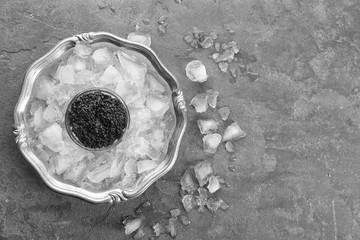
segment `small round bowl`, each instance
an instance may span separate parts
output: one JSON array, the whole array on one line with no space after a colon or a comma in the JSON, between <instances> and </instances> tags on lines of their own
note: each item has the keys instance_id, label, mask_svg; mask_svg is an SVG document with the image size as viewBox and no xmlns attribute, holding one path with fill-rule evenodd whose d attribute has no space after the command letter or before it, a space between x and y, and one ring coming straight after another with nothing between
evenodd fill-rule
<instances>
[{"instance_id":1,"label":"small round bowl","mask_svg":"<svg viewBox=\"0 0 360 240\"><path fill-rule=\"evenodd\" d=\"M91 32L89 33L79 34L61 41L46 54L31 65L28 70L24 78L20 95L16 106L14 110L14 129L15 139L18 146L27 163L29 163L50 189L62 194L77 197L92 203L116 203L137 197L140 195L153 183L168 172L173 166L177 158L181 140L185 131L187 123L186 105L184 100L183 93L180 89L177 81L173 75L168 71L151 49L143 45L123 39L112 34L104 32ZM35 82L41 75L62 58L79 42L83 42L91 45L96 44L101 44L110 45L117 48L122 48L136 53L151 65L153 70L168 84L171 94L171 99L175 122L175 126L169 141L168 147L165 156L161 162L154 170L150 171L136 181L134 186L124 189L116 187L110 189L95 191L91 191L65 182L51 174L47 167L34 151L31 146L34 141L32 138L32 132L29 121L28 110L30 106Z\"/></svg>"},{"instance_id":2,"label":"small round bowl","mask_svg":"<svg viewBox=\"0 0 360 240\"><path fill-rule=\"evenodd\" d=\"M68 105L65 114L65 126L68 134L75 144L76 144L80 147L89 151L105 151L109 150L113 148L118 144L119 144L124 136L126 130L128 130L130 125L130 114L127 106L124 101L119 95L112 91L108 89L102 88L91 88L80 92L72 98L72 99ZM68 115L72 105L74 101L78 99L79 97L96 91L98 91L102 93L110 96L113 98L115 98L120 101L123 106L125 110L127 122L126 120L126 126L124 129L122 137L113 142L112 144L106 147L100 148L91 148L84 146L84 145L76 136L71 129L69 122Z\"/></svg>"}]
</instances>

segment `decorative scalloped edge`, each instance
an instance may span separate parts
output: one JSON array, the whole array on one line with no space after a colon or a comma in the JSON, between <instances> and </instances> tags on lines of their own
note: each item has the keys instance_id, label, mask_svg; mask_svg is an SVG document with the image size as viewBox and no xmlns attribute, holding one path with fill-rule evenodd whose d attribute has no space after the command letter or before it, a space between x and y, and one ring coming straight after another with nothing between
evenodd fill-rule
<instances>
[{"instance_id":1,"label":"decorative scalloped edge","mask_svg":"<svg viewBox=\"0 0 360 240\"><path fill-rule=\"evenodd\" d=\"M179 90L175 92L176 96L174 98L174 103L175 105L178 109L186 112L187 111L186 108L186 103L184 97L183 91Z\"/></svg>"},{"instance_id":2,"label":"decorative scalloped edge","mask_svg":"<svg viewBox=\"0 0 360 240\"><path fill-rule=\"evenodd\" d=\"M13 132L15 136L15 141L20 147L20 145L22 146L26 146L27 142L26 134L24 132L25 125L23 124L19 125L21 126L15 127L14 125L13 129L14 128Z\"/></svg>"},{"instance_id":3,"label":"decorative scalloped edge","mask_svg":"<svg viewBox=\"0 0 360 240\"><path fill-rule=\"evenodd\" d=\"M128 200L123 194L122 192L112 192L108 194L110 196L110 200L109 203L112 204L123 202Z\"/></svg>"},{"instance_id":4,"label":"decorative scalloped edge","mask_svg":"<svg viewBox=\"0 0 360 240\"><path fill-rule=\"evenodd\" d=\"M89 33L84 33L76 35L75 35L78 39L80 41L89 42L90 44L93 40L93 32L87 32Z\"/></svg>"}]
</instances>

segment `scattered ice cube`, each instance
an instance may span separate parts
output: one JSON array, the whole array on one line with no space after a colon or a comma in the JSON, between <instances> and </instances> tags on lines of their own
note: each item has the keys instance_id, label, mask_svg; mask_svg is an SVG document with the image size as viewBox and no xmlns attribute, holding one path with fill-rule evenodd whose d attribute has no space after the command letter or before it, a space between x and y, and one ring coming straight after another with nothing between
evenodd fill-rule
<instances>
[{"instance_id":1,"label":"scattered ice cube","mask_svg":"<svg viewBox=\"0 0 360 240\"><path fill-rule=\"evenodd\" d=\"M228 67L228 63L226 62L220 62L218 63L219 69L223 72L227 72Z\"/></svg>"},{"instance_id":2,"label":"scattered ice cube","mask_svg":"<svg viewBox=\"0 0 360 240\"><path fill-rule=\"evenodd\" d=\"M190 172L190 170L187 170L181 178L180 182L181 184L181 188L186 191L190 194L192 194L197 190L198 186L198 185L195 180L193 176Z\"/></svg>"},{"instance_id":3,"label":"scattered ice cube","mask_svg":"<svg viewBox=\"0 0 360 240\"><path fill-rule=\"evenodd\" d=\"M95 64L100 65L111 65L113 64L114 56L109 50L108 48L102 48L95 50L92 55L93 61L94 59Z\"/></svg>"},{"instance_id":4,"label":"scattered ice cube","mask_svg":"<svg viewBox=\"0 0 360 240\"><path fill-rule=\"evenodd\" d=\"M62 130L61 126L57 123L56 122L41 132L39 133L39 137L42 144L46 146L53 151L57 152L58 151L60 150L62 143L63 145L62 136Z\"/></svg>"},{"instance_id":5,"label":"scattered ice cube","mask_svg":"<svg viewBox=\"0 0 360 240\"><path fill-rule=\"evenodd\" d=\"M157 237L164 233L165 231L164 227L159 223L156 223L153 227L154 232L156 237Z\"/></svg>"},{"instance_id":6,"label":"scattered ice cube","mask_svg":"<svg viewBox=\"0 0 360 240\"><path fill-rule=\"evenodd\" d=\"M159 116L161 116L165 114L165 113L169 108L169 101L167 97L161 96L150 95L147 99L146 102L146 106L155 114Z\"/></svg>"},{"instance_id":7,"label":"scattered ice cube","mask_svg":"<svg viewBox=\"0 0 360 240\"><path fill-rule=\"evenodd\" d=\"M182 203L184 208L187 212L191 211L195 206L197 206L196 200L195 196L191 195L184 195L182 199Z\"/></svg>"},{"instance_id":8,"label":"scattered ice cube","mask_svg":"<svg viewBox=\"0 0 360 240\"><path fill-rule=\"evenodd\" d=\"M225 150L230 153L233 153L235 151L235 147L233 143L231 141L227 141L225 144Z\"/></svg>"},{"instance_id":9,"label":"scattered ice cube","mask_svg":"<svg viewBox=\"0 0 360 240\"><path fill-rule=\"evenodd\" d=\"M138 229L139 229L142 223L142 219L140 218L136 218L132 220L127 222L125 226L125 234L128 235L129 235L134 232Z\"/></svg>"},{"instance_id":10,"label":"scattered ice cube","mask_svg":"<svg viewBox=\"0 0 360 240\"><path fill-rule=\"evenodd\" d=\"M200 186L201 187L205 185L208 181L208 180L212 174L213 176L213 170L212 165L209 161L205 160L197 164L194 168L195 174Z\"/></svg>"},{"instance_id":11,"label":"scattered ice cube","mask_svg":"<svg viewBox=\"0 0 360 240\"><path fill-rule=\"evenodd\" d=\"M181 210L176 208L177 209L171 209L170 212L171 216L174 218L178 217L181 213Z\"/></svg>"},{"instance_id":12,"label":"scattered ice cube","mask_svg":"<svg viewBox=\"0 0 360 240\"><path fill-rule=\"evenodd\" d=\"M210 36L205 36L203 41L201 43L200 41L200 45L203 47L201 48L207 48L211 47L214 43L214 39Z\"/></svg>"},{"instance_id":13,"label":"scattered ice cube","mask_svg":"<svg viewBox=\"0 0 360 240\"><path fill-rule=\"evenodd\" d=\"M237 122L235 122L233 123L225 129L225 130L222 141L224 142L232 140L237 140L245 137L246 135L246 134L240 127Z\"/></svg>"},{"instance_id":14,"label":"scattered ice cube","mask_svg":"<svg viewBox=\"0 0 360 240\"><path fill-rule=\"evenodd\" d=\"M196 202L199 208L198 209L199 212L203 212L204 211L204 207L206 204L208 196L207 191L205 188L200 187L198 190L199 194L200 195L196 196Z\"/></svg>"},{"instance_id":15,"label":"scattered ice cube","mask_svg":"<svg viewBox=\"0 0 360 240\"><path fill-rule=\"evenodd\" d=\"M191 100L190 104L194 106L196 111L196 112L201 113L206 111L208 106L207 99L207 95L204 93L197 93L194 98Z\"/></svg>"},{"instance_id":16,"label":"scattered ice cube","mask_svg":"<svg viewBox=\"0 0 360 240\"><path fill-rule=\"evenodd\" d=\"M223 52L224 53L218 54L219 53L214 53L212 57L213 57L214 61L218 63L219 62L226 61L231 62L234 58L234 52L232 50L228 49Z\"/></svg>"},{"instance_id":17,"label":"scattered ice cube","mask_svg":"<svg viewBox=\"0 0 360 240\"><path fill-rule=\"evenodd\" d=\"M148 73L149 74L146 74L145 78L149 85L150 90L157 91L161 93L164 93L166 90L165 86L164 86L152 75Z\"/></svg>"},{"instance_id":18,"label":"scattered ice cube","mask_svg":"<svg viewBox=\"0 0 360 240\"><path fill-rule=\"evenodd\" d=\"M73 66L71 65L67 65L63 66L59 66L58 71L56 74L57 77L61 84L75 84L75 70Z\"/></svg>"},{"instance_id":19,"label":"scattered ice cube","mask_svg":"<svg viewBox=\"0 0 360 240\"><path fill-rule=\"evenodd\" d=\"M219 109L218 112L221 118L225 121L227 120L230 114L230 110L229 107L223 107Z\"/></svg>"},{"instance_id":20,"label":"scattered ice cube","mask_svg":"<svg viewBox=\"0 0 360 240\"><path fill-rule=\"evenodd\" d=\"M208 198L206 205L210 212L214 214L219 208L223 210L225 210L228 208L224 209L223 208L224 204L227 204L221 199L216 200L211 198L209 200Z\"/></svg>"},{"instance_id":21,"label":"scattered ice cube","mask_svg":"<svg viewBox=\"0 0 360 240\"><path fill-rule=\"evenodd\" d=\"M77 43L73 49L74 53L78 56L82 58L86 58L87 57L92 53L92 49L89 47L83 44L79 43Z\"/></svg>"},{"instance_id":22,"label":"scattered ice cube","mask_svg":"<svg viewBox=\"0 0 360 240\"><path fill-rule=\"evenodd\" d=\"M208 89L206 93L207 95L207 101L210 107L215 108L216 108L217 102L217 98L219 94L219 92L215 90L211 89Z\"/></svg>"},{"instance_id":23,"label":"scattered ice cube","mask_svg":"<svg viewBox=\"0 0 360 240\"><path fill-rule=\"evenodd\" d=\"M187 64L185 69L187 77L191 80L197 82L204 82L207 80L208 76L206 72L206 69L203 63L199 60L193 60Z\"/></svg>"},{"instance_id":24,"label":"scattered ice cube","mask_svg":"<svg viewBox=\"0 0 360 240\"><path fill-rule=\"evenodd\" d=\"M148 47L150 47L151 43L151 36L147 34L143 34L138 32L132 32L128 34L127 38L128 40L142 44Z\"/></svg>"},{"instance_id":25,"label":"scattered ice cube","mask_svg":"<svg viewBox=\"0 0 360 240\"><path fill-rule=\"evenodd\" d=\"M172 238L176 237L177 233L177 228L176 223L177 219L173 217L172 216L169 220L169 222L167 226L167 230L171 237L174 237Z\"/></svg>"},{"instance_id":26,"label":"scattered ice cube","mask_svg":"<svg viewBox=\"0 0 360 240\"><path fill-rule=\"evenodd\" d=\"M181 215L180 218L181 223L186 226L190 224L191 223L188 217L184 215Z\"/></svg>"},{"instance_id":27,"label":"scattered ice cube","mask_svg":"<svg viewBox=\"0 0 360 240\"><path fill-rule=\"evenodd\" d=\"M139 174L152 170L157 167L157 163L155 161L151 160L142 160L137 162L137 173Z\"/></svg>"},{"instance_id":28,"label":"scattered ice cube","mask_svg":"<svg viewBox=\"0 0 360 240\"><path fill-rule=\"evenodd\" d=\"M216 133L212 134L209 134L203 137L203 144L204 150L205 152L213 154L216 153L217 148L220 143L222 138L220 134Z\"/></svg>"},{"instance_id":29,"label":"scattered ice cube","mask_svg":"<svg viewBox=\"0 0 360 240\"><path fill-rule=\"evenodd\" d=\"M208 134L215 133L218 129L218 124L215 120L211 119L206 119L208 120L197 120L197 123L201 133L204 134Z\"/></svg>"},{"instance_id":30,"label":"scattered ice cube","mask_svg":"<svg viewBox=\"0 0 360 240\"><path fill-rule=\"evenodd\" d=\"M141 88L144 84L145 79L145 75L147 72L147 68L145 64L142 64L138 63L128 55L125 53L121 51L119 51L117 55L118 58L122 67L129 77L130 82Z\"/></svg>"},{"instance_id":31,"label":"scattered ice cube","mask_svg":"<svg viewBox=\"0 0 360 240\"><path fill-rule=\"evenodd\" d=\"M220 183L217 177L213 176L212 175L209 179L209 183L207 187L210 193L214 193L221 188Z\"/></svg>"},{"instance_id":32,"label":"scattered ice cube","mask_svg":"<svg viewBox=\"0 0 360 240\"><path fill-rule=\"evenodd\" d=\"M56 121L60 121L63 120L63 115L59 107L56 103L53 103L48 105L43 113L43 117L47 122L52 123Z\"/></svg>"}]
</instances>

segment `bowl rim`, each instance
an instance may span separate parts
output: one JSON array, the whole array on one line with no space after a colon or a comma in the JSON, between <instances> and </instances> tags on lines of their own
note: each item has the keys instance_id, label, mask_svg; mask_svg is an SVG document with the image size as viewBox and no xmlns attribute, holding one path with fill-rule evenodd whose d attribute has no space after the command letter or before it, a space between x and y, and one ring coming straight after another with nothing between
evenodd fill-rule
<instances>
[{"instance_id":1,"label":"bowl rim","mask_svg":"<svg viewBox=\"0 0 360 240\"><path fill-rule=\"evenodd\" d=\"M92 203L117 203L131 199L139 196L152 184L168 172L172 168L176 161L180 146L181 141L187 125L187 112L183 92L180 88L177 80L163 64L153 50L144 45L121 38L113 34L106 32L90 32L80 34L64 39L57 44L44 55L34 62L28 69L23 80L21 92L14 110L14 121L13 130L18 148L28 164L34 169L50 189L58 193L79 198ZM110 43L119 47L123 47L138 52L147 58L160 76L167 82L170 88L175 116L175 128L172 135L167 152L163 160L156 169L146 175L132 188L123 190L119 188L112 189L100 192L92 192L60 181L54 178L47 170L45 166L42 162L32 151L28 142L30 141L25 130L25 119L27 103L29 103L32 90L35 80L40 73L48 64L61 58L62 54L73 47L79 42L83 42L91 44L105 42Z\"/></svg>"}]
</instances>

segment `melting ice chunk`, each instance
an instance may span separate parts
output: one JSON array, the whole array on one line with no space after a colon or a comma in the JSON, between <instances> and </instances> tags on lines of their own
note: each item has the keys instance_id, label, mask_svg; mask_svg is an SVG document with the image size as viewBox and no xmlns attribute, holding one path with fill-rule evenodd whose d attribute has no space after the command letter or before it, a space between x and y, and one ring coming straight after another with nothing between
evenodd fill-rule
<instances>
[{"instance_id":1,"label":"melting ice chunk","mask_svg":"<svg viewBox=\"0 0 360 240\"><path fill-rule=\"evenodd\" d=\"M214 133L216 132L218 128L218 124L215 120L209 119L207 120L198 120L197 123L201 133L203 134L207 134Z\"/></svg>"},{"instance_id":2,"label":"melting ice chunk","mask_svg":"<svg viewBox=\"0 0 360 240\"><path fill-rule=\"evenodd\" d=\"M197 82L204 82L207 80L208 76L206 72L206 69L203 63L199 60L193 60L187 64L185 69L187 77L191 80Z\"/></svg>"},{"instance_id":3,"label":"melting ice chunk","mask_svg":"<svg viewBox=\"0 0 360 240\"><path fill-rule=\"evenodd\" d=\"M33 123L35 131L39 131L38 130L43 124L43 108L41 107L39 107L35 112L34 114Z\"/></svg>"},{"instance_id":4,"label":"melting ice chunk","mask_svg":"<svg viewBox=\"0 0 360 240\"><path fill-rule=\"evenodd\" d=\"M166 90L165 86L163 86L154 76L150 74L146 74L145 78L149 85L150 90L159 91L157 92L164 93Z\"/></svg>"},{"instance_id":5,"label":"melting ice chunk","mask_svg":"<svg viewBox=\"0 0 360 240\"><path fill-rule=\"evenodd\" d=\"M87 177L90 181L95 183L99 183L105 179L110 177L111 164L104 164L96 168L91 172L87 175Z\"/></svg>"},{"instance_id":6,"label":"melting ice chunk","mask_svg":"<svg viewBox=\"0 0 360 240\"><path fill-rule=\"evenodd\" d=\"M227 120L230 114L230 110L229 107L223 107L219 109L218 112L221 118L225 121Z\"/></svg>"},{"instance_id":7,"label":"melting ice chunk","mask_svg":"<svg viewBox=\"0 0 360 240\"><path fill-rule=\"evenodd\" d=\"M180 182L181 184L181 188L186 191L190 194L192 194L197 190L199 186L196 182L189 170L187 170L181 178Z\"/></svg>"},{"instance_id":8,"label":"melting ice chunk","mask_svg":"<svg viewBox=\"0 0 360 240\"><path fill-rule=\"evenodd\" d=\"M201 187L205 185L208 181L208 180L213 173L213 169L211 164L209 161L205 160L197 164L194 168L195 174L200 186Z\"/></svg>"},{"instance_id":9,"label":"melting ice chunk","mask_svg":"<svg viewBox=\"0 0 360 240\"><path fill-rule=\"evenodd\" d=\"M221 188L220 183L217 177L213 176L212 175L209 179L209 183L207 187L210 193L214 193L215 192Z\"/></svg>"},{"instance_id":10,"label":"melting ice chunk","mask_svg":"<svg viewBox=\"0 0 360 240\"><path fill-rule=\"evenodd\" d=\"M72 165L73 161L71 157L66 155L67 156L60 156L53 161L55 161L54 165L56 174L60 175L66 171Z\"/></svg>"},{"instance_id":11,"label":"melting ice chunk","mask_svg":"<svg viewBox=\"0 0 360 240\"><path fill-rule=\"evenodd\" d=\"M221 137L222 138L220 134L214 133L216 134L209 134L203 137L203 144L204 150L205 152L213 154L216 153L217 148L221 141Z\"/></svg>"},{"instance_id":12,"label":"melting ice chunk","mask_svg":"<svg viewBox=\"0 0 360 240\"><path fill-rule=\"evenodd\" d=\"M169 102L167 97L157 96L152 95L148 97L146 101L146 106L153 112L157 115L160 116L164 115L165 113L169 108Z\"/></svg>"},{"instance_id":13,"label":"melting ice chunk","mask_svg":"<svg viewBox=\"0 0 360 240\"><path fill-rule=\"evenodd\" d=\"M141 174L141 173L149 171L157 167L157 163L155 161L151 160L142 160L137 162L137 173Z\"/></svg>"},{"instance_id":14,"label":"melting ice chunk","mask_svg":"<svg viewBox=\"0 0 360 240\"><path fill-rule=\"evenodd\" d=\"M54 96L55 90L55 84L51 81L48 79L42 78L44 79L39 79L39 83L38 85L36 97L43 100L46 100Z\"/></svg>"},{"instance_id":15,"label":"melting ice chunk","mask_svg":"<svg viewBox=\"0 0 360 240\"><path fill-rule=\"evenodd\" d=\"M106 84L114 84L118 83L118 78L122 78L122 77L119 72L114 66L110 65L105 69L105 70L101 77L100 76L100 81L101 81Z\"/></svg>"},{"instance_id":16,"label":"melting ice chunk","mask_svg":"<svg viewBox=\"0 0 360 240\"><path fill-rule=\"evenodd\" d=\"M125 53L121 51L119 51L117 55L121 65L129 77L130 83L131 81L133 85L134 84L139 87L143 87L145 79L145 75L147 71L147 68L145 64L142 64L135 62L135 60Z\"/></svg>"},{"instance_id":17,"label":"melting ice chunk","mask_svg":"<svg viewBox=\"0 0 360 240\"><path fill-rule=\"evenodd\" d=\"M80 162L74 165L70 168L68 170L64 175L64 179L67 180L71 181L75 183L77 183L81 178L87 166L87 164L83 161Z\"/></svg>"},{"instance_id":18,"label":"melting ice chunk","mask_svg":"<svg viewBox=\"0 0 360 240\"><path fill-rule=\"evenodd\" d=\"M56 74L54 75L57 77L61 84L74 84L75 82L75 70L73 66L71 65L66 65L64 66L59 66Z\"/></svg>"},{"instance_id":19,"label":"melting ice chunk","mask_svg":"<svg viewBox=\"0 0 360 240\"><path fill-rule=\"evenodd\" d=\"M246 134L240 127L237 122L235 122L233 123L225 129L225 130L222 141L224 142L232 140L237 140L245 137L246 135Z\"/></svg>"},{"instance_id":20,"label":"melting ice chunk","mask_svg":"<svg viewBox=\"0 0 360 240\"><path fill-rule=\"evenodd\" d=\"M76 55L82 58L86 58L87 57L92 53L92 49L91 48L79 43L77 43L74 48L73 50Z\"/></svg>"},{"instance_id":21,"label":"melting ice chunk","mask_svg":"<svg viewBox=\"0 0 360 240\"><path fill-rule=\"evenodd\" d=\"M70 56L68 60L67 61L67 65L72 65L74 69L76 72L81 71L86 69L86 60L82 58L75 56Z\"/></svg>"},{"instance_id":22,"label":"melting ice chunk","mask_svg":"<svg viewBox=\"0 0 360 240\"><path fill-rule=\"evenodd\" d=\"M206 93L207 95L207 101L210 107L215 108L216 108L217 102L217 98L219 94L219 92L215 90L211 89L208 89Z\"/></svg>"},{"instance_id":23,"label":"melting ice chunk","mask_svg":"<svg viewBox=\"0 0 360 240\"><path fill-rule=\"evenodd\" d=\"M207 99L207 95L203 93L197 93L194 98L191 100L190 104L194 106L196 111L196 112L201 113L206 111L208 106Z\"/></svg>"},{"instance_id":24,"label":"melting ice chunk","mask_svg":"<svg viewBox=\"0 0 360 240\"><path fill-rule=\"evenodd\" d=\"M114 58L114 57L110 51L109 52L108 48L102 48L95 50L92 55L92 57L95 63L99 65L111 65Z\"/></svg>"},{"instance_id":25,"label":"melting ice chunk","mask_svg":"<svg viewBox=\"0 0 360 240\"><path fill-rule=\"evenodd\" d=\"M48 105L43 113L43 117L46 121L51 123L53 122L62 120L63 115L59 107L56 103L53 103Z\"/></svg>"},{"instance_id":26,"label":"melting ice chunk","mask_svg":"<svg viewBox=\"0 0 360 240\"><path fill-rule=\"evenodd\" d=\"M136 218L126 223L125 228L125 234L128 235L129 235L134 232L138 229L139 229L142 223L142 219L140 218Z\"/></svg>"},{"instance_id":27,"label":"melting ice chunk","mask_svg":"<svg viewBox=\"0 0 360 240\"><path fill-rule=\"evenodd\" d=\"M56 152L60 150L62 143L63 145L62 136L62 130L61 126L57 123L56 122L41 132L39 133L39 137L42 144L46 146L50 149Z\"/></svg>"},{"instance_id":28,"label":"melting ice chunk","mask_svg":"<svg viewBox=\"0 0 360 240\"><path fill-rule=\"evenodd\" d=\"M151 43L151 36L147 34L143 34L138 32L132 32L128 34L127 38L128 40L142 44L148 47L150 47Z\"/></svg>"}]
</instances>

